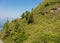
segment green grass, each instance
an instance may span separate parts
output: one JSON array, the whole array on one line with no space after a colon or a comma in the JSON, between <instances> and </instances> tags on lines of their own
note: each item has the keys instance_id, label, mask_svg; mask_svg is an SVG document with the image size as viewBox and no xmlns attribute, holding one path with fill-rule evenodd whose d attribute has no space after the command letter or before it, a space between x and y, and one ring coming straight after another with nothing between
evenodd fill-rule
<instances>
[{"instance_id":1,"label":"green grass","mask_svg":"<svg viewBox=\"0 0 60 43\"><path fill-rule=\"evenodd\" d=\"M57 3L60 2L59 0L54 1L56 0L48 0L46 3L46 1L42 3L37 7L33 10L33 14L34 22L33 22L29 24L27 23L28 21L29 20L31 15L28 16L29 19L27 20L26 21L26 16L22 19L23 18L19 18L14 20L10 23L6 23L10 25L8 25L9 27L8 29L7 26L5 26L1 33L2 33L1 37L2 35L2 41L3 39L4 43L60 43L60 11L54 12L50 12L46 14L45 13L45 12L50 11L51 11L52 8L55 8L60 6L60 3ZM41 12L45 14L43 15L40 13L36 13L40 11L41 11L43 11ZM46 6L45 6L48 1L49 4ZM55 3L51 4L51 2L57 2Z\"/></svg>"}]
</instances>

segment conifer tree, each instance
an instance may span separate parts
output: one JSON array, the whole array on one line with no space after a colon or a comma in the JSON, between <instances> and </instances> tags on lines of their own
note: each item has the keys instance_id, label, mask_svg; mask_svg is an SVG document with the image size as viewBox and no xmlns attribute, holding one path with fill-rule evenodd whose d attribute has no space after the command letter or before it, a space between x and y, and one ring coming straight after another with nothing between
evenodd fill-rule
<instances>
[{"instance_id":1,"label":"conifer tree","mask_svg":"<svg viewBox=\"0 0 60 43\"><path fill-rule=\"evenodd\" d=\"M26 20L28 20L30 13L29 11L24 12L26 13Z\"/></svg>"},{"instance_id":2,"label":"conifer tree","mask_svg":"<svg viewBox=\"0 0 60 43\"><path fill-rule=\"evenodd\" d=\"M28 24L33 23L34 19L33 18L33 9L32 7L32 12L31 13L27 11L26 12L26 19Z\"/></svg>"},{"instance_id":3,"label":"conifer tree","mask_svg":"<svg viewBox=\"0 0 60 43\"><path fill-rule=\"evenodd\" d=\"M33 7L32 9L32 13L31 11L30 17L28 21L28 25L29 24L34 22L33 15Z\"/></svg>"},{"instance_id":4,"label":"conifer tree","mask_svg":"<svg viewBox=\"0 0 60 43\"><path fill-rule=\"evenodd\" d=\"M25 13L23 13L21 17L22 17L22 19L25 17Z\"/></svg>"}]
</instances>

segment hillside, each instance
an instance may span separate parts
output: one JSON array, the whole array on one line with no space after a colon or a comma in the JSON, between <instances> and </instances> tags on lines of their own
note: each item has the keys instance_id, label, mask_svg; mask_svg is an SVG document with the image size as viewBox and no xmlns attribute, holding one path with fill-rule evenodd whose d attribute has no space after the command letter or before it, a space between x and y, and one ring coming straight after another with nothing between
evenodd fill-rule
<instances>
[{"instance_id":1,"label":"hillside","mask_svg":"<svg viewBox=\"0 0 60 43\"><path fill-rule=\"evenodd\" d=\"M38 5L36 8L32 9L32 11L31 12L27 11L22 14L21 17L22 18L18 18L11 21L13 22L9 22L8 18L7 21L4 26L4 27L1 33L1 38L4 42L5 43L60 43L60 1L58 0L45 0L45 1Z\"/></svg>"}]
</instances>

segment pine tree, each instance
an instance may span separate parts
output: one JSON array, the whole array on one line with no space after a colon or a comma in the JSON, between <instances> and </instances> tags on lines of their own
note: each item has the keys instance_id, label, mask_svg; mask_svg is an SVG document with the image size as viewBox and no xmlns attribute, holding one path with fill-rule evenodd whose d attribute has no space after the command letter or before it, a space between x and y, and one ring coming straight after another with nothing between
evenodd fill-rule
<instances>
[{"instance_id":1,"label":"pine tree","mask_svg":"<svg viewBox=\"0 0 60 43\"><path fill-rule=\"evenodd\" d=\"M34 22L33 15L33 9L32 7L32 11L29 18L28 23L29 24Z\"/></svg>"},{"instance_id":2,"label":"pine tree","mask_svg":"<svg viewBox=\"0 0 60 43\"><path fill-rule=\"evenodd\" d=\"M31 13L28 11L26 11L26 19L28 24L33 23L34 22L33 15L33 8Z\"/></svg>"},{"instance_id":3,"label":"pine tree","mask_svg":"<svg viewBox=\"0 0 60 43\"><path fill-rule=\"evenodd\" d=\"M24 12L26 13L26 19L27 21L30 15L30 12L28 11Z\"/></svg>"},{"instance_id":4,"label":"pine tree","mask_svg":"<svg viewBox=\"0 0 60 43\"><path fill-rule=\"evenodd\" d=\"M23 13L21 17L22 17L22 19L25 17L25 13Z\"/></svg>"}]
</instances>

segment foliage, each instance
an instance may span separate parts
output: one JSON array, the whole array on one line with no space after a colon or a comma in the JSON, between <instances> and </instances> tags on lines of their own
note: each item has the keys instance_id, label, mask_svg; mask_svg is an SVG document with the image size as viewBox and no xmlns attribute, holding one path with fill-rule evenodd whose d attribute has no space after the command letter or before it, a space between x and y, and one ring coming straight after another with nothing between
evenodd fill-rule
<instances>
[{"instance_id":1,"label":"foliage","mask_svg":"<svg viewBox=\"0 0 60 43\"><path fill-rule=\"evenodd\" d=\"M60 43L60 10L55 10L57 11L53 10L55 12L51 12L52 10L51 9L55 8L59 8L60 4L60 3L57 2L60 2L59 0L46 0L38 6L34 9L33 8L31 12L27 11L26 12L22 14L22 18L15 19L11 22L12 23L8 22L8 19L7 22L5 24L3 29L1 33L2 35L1 34L2 39L4 42L5 43ZM47 12L49 13L46 13Z\"/></svg>"},{"instance_id":2,"label":"foliage","mask_svg":"<svg viewBox=\"0 0 60 43\"><path fill-rule=\"evenodd\" d=\"M22 17L22 19L25 17L25 13L23 13L21 17Z\"/></svg>"},{"instance_id":3,"label":"foliage","mask_svg":"<svg viewBox=\"0 0 60 43\"><path fill-rule=\"evenodd\" d=\"M33 14L29 13L31 12L26 11L26 19L28 24L33 23L34 19L33 21Z\"/></svg>"}]
</instances>

